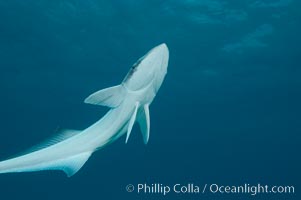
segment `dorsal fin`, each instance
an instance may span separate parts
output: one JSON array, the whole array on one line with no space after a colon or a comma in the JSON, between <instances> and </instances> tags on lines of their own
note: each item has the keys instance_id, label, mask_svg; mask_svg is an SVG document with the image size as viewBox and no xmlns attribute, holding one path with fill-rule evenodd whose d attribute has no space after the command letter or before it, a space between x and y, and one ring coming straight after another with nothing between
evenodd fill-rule
<instances>
[{"instance_id":1,"label":"dorsal fin","mask_svg":"<svg viewBox=\"0 0 301 200\"><path fill-rule=\"evenodd\" d=\"M140 110L137 121L138 121L143 138L144 143L147 144L149 139L150 131L150 119L149 108L149 104L145 104L141 110L140 108Z\"/></svg>"},{"instance_id":2,"label":"dorsal fin","mask_svg":"<svg viewBox=\"0 0 301 200\"><path fill-rule=\"evenodd\" d=\"M139 106L140 103L138 102L136 102L135 107L135 109L133 113L129 122L127 133L126 139L125 143L127 143L132 130L133 126L135 122L137 113Z\"/></svg>"},{"instance_id":3,"label":"dorsal fin","mask_svg":"<svg viewBox=\"0 0 301 200\"><path fill-rule=\"evenodd\" d=\"M88 104L98 105L111 107L112 108L119 106L124 99L126 92L125 88L121 85L116 86L112 87L111 87L100 90L92 94L88 97L86 98L84 102Z\"/></svg>"},{"instance_id":4,"label":"dorsal fin","mask_svg":"<svg viewBox=\"0 0 301 200\"><path fill-rule=\"evenodd\" d=\"M14 155L14 157L19 156L20 156L34 152L40 150L58 143L74 136L80 133L82 131L80 130L63 129L59 131L55 133L55 135L32 147L22 152L17 154L18 155Z\"/></svg>"}]
</instances>

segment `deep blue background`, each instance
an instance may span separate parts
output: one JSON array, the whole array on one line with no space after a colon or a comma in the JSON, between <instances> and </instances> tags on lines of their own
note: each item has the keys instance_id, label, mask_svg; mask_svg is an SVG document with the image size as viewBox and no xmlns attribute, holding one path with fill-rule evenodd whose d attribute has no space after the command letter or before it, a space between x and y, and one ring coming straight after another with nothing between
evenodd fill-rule
<instances>
[{"instance_id":1,"label":"deep blue background","mask_svg":"<svg viewBox=\"0 0 301 200\"><path fill-rule=\"evenodd\" d=\"M129 183L157 183L168 184L193 182L197 184L214 183L229 185L249 184L294 185L297 195L258 195L255 199L300 199L301 160L300 155L301 72L300 65L301 25L300 0L246 0L242 1L204 0L128 1L90 0L0 0L0 87L1 91L0 106L0 158L4 159L52 135L57 127L80 129L85 128L103 116L108 109L84 104L83 99L96 90L120 83L133 63L151 48L165 41L170 48L170 61L168 74L162 87L151 107L151 134L149 144L144 146L138 127L134 129L128 144L124 144L125 137L93 155L82 169L73 178L68 178L61 172L43 172L0 175L0 199L22 199L163 199L161 195L140 195L127 193L124 188ZM248 199L250 195L211 195L207 198ZM164 199L198 199L207 197L195 195L176 196L170 195Z\"/></svg>"}]
</instances>

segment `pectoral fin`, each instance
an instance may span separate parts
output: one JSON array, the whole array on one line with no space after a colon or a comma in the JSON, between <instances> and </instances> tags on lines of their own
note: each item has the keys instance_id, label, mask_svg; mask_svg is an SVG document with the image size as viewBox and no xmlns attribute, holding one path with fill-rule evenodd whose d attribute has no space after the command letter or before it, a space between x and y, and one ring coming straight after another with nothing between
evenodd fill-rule
<instances>
[{"instance_id":1,"label":"pectoral fin","mask_svg":"<svg viewBox=\"0 0 301 200\"><path fill-rule=\"evenodd\" d=\"M121 85L117 85L119 86L110 87L96 92L87 97L84 102L88 104L98 105L111 107L112 108L119 106L124 99L126 92L125 88Z\"/></svg>"}]
</instances>

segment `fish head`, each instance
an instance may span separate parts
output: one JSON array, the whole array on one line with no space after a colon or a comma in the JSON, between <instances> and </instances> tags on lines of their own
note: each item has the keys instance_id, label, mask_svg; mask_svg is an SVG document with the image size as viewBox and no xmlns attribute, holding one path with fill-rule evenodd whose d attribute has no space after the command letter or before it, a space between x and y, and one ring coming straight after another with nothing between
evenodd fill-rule
<instances>
[{"instance_id":1,"label":"fish head","mask_svg":"<svg viewBox=\"0 0 301 200\"><path fill-rule=\"evenodd\" d=\"M161 85L167 72L168 63L169 57L169 51L167 45L164 43L155 47L142 57L133 65L131 69L128 73L123 82L123 85L128 89L132 91L136 91L141 90L151 85L155 93L157 92Z\"/></svg>"}]
</instances>

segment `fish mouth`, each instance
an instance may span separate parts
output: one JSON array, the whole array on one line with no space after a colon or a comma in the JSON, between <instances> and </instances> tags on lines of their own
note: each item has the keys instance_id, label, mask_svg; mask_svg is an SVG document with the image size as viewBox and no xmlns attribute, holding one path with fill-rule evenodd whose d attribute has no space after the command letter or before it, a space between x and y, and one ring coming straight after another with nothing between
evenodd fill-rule
<instances>
[{"instance_id":1,"label":"fish mouth","mask_svg":"<svg viewBox=\"0 0 301 200\"><path fill-rule=\"evenodd\" d=\"M157 46L152 50L151 51L151 52L156 51L163 55L168 55L169 53L168 47L167 47L166 43L163 43Z\"/></svg>"},{"instance_id":2,"label":"fish mouth","mask_svg":"<svg viewBox=\"0 0 301 200\"><path fill-rule=\"evenodd\" d=\"M161 68L163 71L164 66L168 66L167 65L169 58L169 50L166 44L164 43L160 44L162 45L157 46L159 52L161 56L162 61L161 62Z\"/></svg>"}]
</instances>

